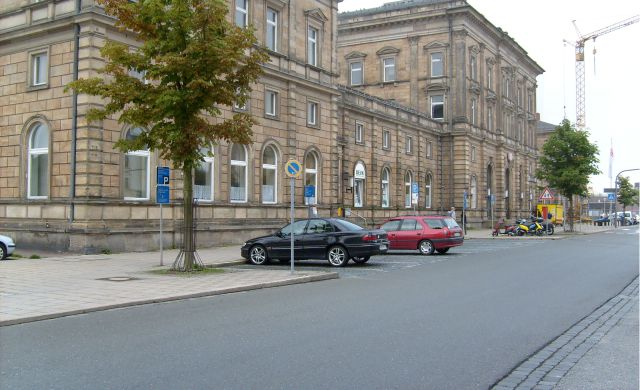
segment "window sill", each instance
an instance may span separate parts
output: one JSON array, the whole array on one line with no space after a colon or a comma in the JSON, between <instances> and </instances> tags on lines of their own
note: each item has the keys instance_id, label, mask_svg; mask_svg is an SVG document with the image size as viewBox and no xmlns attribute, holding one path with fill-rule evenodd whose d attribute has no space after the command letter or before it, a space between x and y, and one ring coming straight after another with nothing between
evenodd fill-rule
<instances>
[{"instance_id":1,"label":"window sill","mask_svg":"<svg viewBox=\"0 0 640 390\"><path fill-rule=\"evenodd\" d=\"M49 88L49 84L47 81L47 83L36 85L28 85L26 88L26 92L48 89Z\"/></svg>"}]
</instances>

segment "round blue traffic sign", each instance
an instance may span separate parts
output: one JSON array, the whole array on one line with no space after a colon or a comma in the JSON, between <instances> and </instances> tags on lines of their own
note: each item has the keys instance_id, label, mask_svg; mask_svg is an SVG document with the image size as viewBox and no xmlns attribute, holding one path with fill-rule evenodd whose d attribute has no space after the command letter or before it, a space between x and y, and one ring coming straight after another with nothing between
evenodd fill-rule
<instances>
[{"instance_id":1,"label":"round blue traffic sign","mask_svg":"<svg viewBox=\"0 0 640 390\"><path fill-rule=\"evenodd\" d=\"M285 168L285 173L290 177L294 178L298 178L300 175L302 171L302 166L300 162L294 159L291 159L286 163Z\"/></svg>"}]
</instances>

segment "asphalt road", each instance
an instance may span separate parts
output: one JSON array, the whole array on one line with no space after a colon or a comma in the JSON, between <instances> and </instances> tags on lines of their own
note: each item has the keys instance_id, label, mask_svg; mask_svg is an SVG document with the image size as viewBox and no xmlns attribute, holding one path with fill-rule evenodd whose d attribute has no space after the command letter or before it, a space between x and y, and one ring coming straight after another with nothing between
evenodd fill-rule
<instances>
[{"instance_id":1,"label":"asphalt road","mask_svg":"<svg viewBox=\"0 0 640 390\"><path fill-rule=\"evenodd\" d=\"M619 292L638 275L638 229L559 240L472 240L446 254L427 257L406 253L373 258L367 265L344 267L338 280L121 309L0 328L0 387L4 389L50 388L54 389L119 388L136 389L486 389L530 355ZM328 267L319 262L297 267Z\"/></svg>"}]
</instances>

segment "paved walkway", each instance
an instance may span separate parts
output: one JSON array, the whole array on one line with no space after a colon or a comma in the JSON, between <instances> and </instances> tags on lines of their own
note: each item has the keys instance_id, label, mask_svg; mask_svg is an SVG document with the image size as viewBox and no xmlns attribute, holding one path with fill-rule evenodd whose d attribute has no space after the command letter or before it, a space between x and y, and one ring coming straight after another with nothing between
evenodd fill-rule
<instances>
[{"instance_id":1,"label":"paved walkway","mask_svg":"<svg viewBox=\"0 0 640 390\"><path fill-rule=\"evenodd\" d=\"M177 250L164 251L164 266L160 267L160 252L127 253L104 255L67 255L37 259L8 260L0 262L0 326L8 325L94 311L148 303L183 299L193 297L212 295L299 283L337 278L336 272L297 271L292 275L289 270L261 269L244 270L224 268L224 273L192 275L165 275L155 272L169 267L178 254ZM239 246L198 249L198 253L206 265L220 266L245 262L240 255Z\"/></svg>"},{"instance_id":2,"label":"paved walkway","mask_svg":"<svg viewBox=\"0 0 640 390\"><path fill-rule=\"evenodd\" d=\"M224 273L189 276L164 275L154 271L168 268L178 254L178 250L166 250L163 257L164 266L160 267L160 252L90 255L39 253L48 256L40 259L12 259L0 262L0 326L4 326L106 309L189 298L337 278L336 272L297 271L292 275L289 270L224 268ZM554 385L562 389L638 389L638 293L636 280L633 296L625 307L632 309L620 313L605 332L599 332L597 339L584 348L577 363L560 377L556 377ZM243 263L238 245L225 247L202 248L197 251L205 264L215 266ZM570 235L559 228L553 236L533 237L492 237L490 229L469 229L465 239L547 240L562 239ZM602 232L613 228L588 225L576 225L576 233L586 234ZM534 388L552 388L539 382ZM31 251L16 251L30 257ZM510 388L528 388L521 383Z\"/></svg>"}]
</instances>

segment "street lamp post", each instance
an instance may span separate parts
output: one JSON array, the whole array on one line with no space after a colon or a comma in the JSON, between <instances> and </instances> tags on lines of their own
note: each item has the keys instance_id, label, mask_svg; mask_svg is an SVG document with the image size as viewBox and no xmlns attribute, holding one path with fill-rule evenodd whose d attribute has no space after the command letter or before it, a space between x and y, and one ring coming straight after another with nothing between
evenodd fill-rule
<instances>
[{"instance_id":1,"label":"street lamp post","mask_svg":"<svg viewBox=\"0 0 640 390\"><path fill-rule=\"evenodd\" d=\"M616 212L617 206L617 199L618 191L619 177L622 173L632 171L636 171L640 170L640 168L637 168L633 169L629 169L620 171L616 176L615 182L614 203L614 226L616 229L618 225L617 210ZM623 217L624 219L624 214Z\"/></svg>"}]
</instances>

